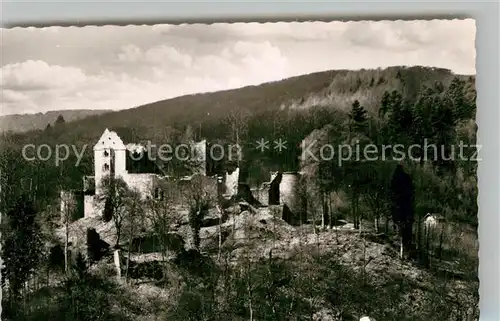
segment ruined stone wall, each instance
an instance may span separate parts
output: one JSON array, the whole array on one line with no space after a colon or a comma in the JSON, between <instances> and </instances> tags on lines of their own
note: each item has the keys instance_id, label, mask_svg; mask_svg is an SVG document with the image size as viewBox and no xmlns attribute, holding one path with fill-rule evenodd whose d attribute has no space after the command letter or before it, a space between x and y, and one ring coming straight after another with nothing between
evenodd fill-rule
<instances>
[{"instance_id":1,"label":"ruined stone wall","mask_svg":"<svg viewBox=\"0 0 500 321\"><path fill-rule=\"evenodd\" d=\"M126 174L121 177L127 184L130 189L138 191L143 197L150 196L153 191L153 186L155 175L153 174Z\"/></svg>"},{"instance_id":2,"label":"ruined stone wall","mask_svg":"<svg viewBox=\"0 0 500 321\"><path fill-rule=\"evenodd\" d=\"M240 172L239 168L237 168L231 173L226 173L224 182L225 188L224 194L230 197L237 195L238 191L239 174Z\"/></svg>"},{"instance_id":3,"label":"ruined stone wall","mask_svg":"<svg viewBox=\"0 0 500 321\"><path fill-rule=\"evenodd\" d=\"M172 178L163 180L157 185L162 188L165 197L171 202L177 205L188 206L194 195L202 195L207 194L209 198L213 199L215 201L217 198L217 191L218 185L216 177L209 177L201 175L193 175L192 177L180 178Z\"/></svg>"}]
</instances>

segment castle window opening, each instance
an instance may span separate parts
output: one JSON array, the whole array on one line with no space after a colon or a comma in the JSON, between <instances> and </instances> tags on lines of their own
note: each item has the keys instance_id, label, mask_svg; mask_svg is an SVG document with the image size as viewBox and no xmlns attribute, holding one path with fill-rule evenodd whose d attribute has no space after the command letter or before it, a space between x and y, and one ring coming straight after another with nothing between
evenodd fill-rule
<instances>
[{"instance_id":1,"label":"castle window opening","mask_svg":"<svg viewBox=\"0 0 500 321\"><path fill-rule=\"evenodd\" d=\"M158 188L155 188L154 193L154 198L158 200L163 200L163 192L160 188L156 187Z\"/></svg>"}]
</instances>

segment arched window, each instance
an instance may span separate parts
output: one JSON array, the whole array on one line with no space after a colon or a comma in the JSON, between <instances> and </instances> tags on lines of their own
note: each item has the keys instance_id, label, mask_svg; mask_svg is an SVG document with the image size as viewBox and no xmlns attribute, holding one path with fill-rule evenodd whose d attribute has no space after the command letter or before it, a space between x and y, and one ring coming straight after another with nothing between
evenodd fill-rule
<instances>
[{"instance_id":1,"label":"arched window","mask_svg":"<svg viewBox=\"0 0 500 321\"><path fill-rule=\"evenodd\" d=\"M109 155L109 153L106 149L103 154L105 156L103 157L108 157Z\"/></svg>"},{"instance_id":2,"label":"arched window","mask_svg":"<svg viewBox=\"0 0 500 321\"><path fill-rule=\"evenodd\" d=\"M104 169L104 171L108 171L109 169L109 164L105 163L103 167Z\"/></svg>"}]
</instances>

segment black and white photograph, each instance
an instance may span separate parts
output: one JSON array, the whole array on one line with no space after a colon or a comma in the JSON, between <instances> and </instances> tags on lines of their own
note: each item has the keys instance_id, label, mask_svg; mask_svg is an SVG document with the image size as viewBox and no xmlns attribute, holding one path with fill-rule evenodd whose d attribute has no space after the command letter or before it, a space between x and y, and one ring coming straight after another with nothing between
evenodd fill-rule
<instances>
[{"instance_id":1,"label":"black and white photograph","mask_svg":"<svg viewBox=\"0 0 500 321\"><path fill-rule=\"evenodd\" d=\"M481 146L476 143L476 27L474 19L418 20L195 23L178 24L27 27L1 28L1 95L0 106L1 320L10 321L226 321L479 321L478 234L478 165Z\"/></svg>"}]
</instances>

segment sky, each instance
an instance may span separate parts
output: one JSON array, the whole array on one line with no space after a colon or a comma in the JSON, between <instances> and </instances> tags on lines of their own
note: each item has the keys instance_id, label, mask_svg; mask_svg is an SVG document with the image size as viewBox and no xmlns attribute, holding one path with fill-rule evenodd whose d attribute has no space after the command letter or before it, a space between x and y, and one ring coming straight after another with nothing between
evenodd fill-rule
<instances>
[{"instance_id":1,"label":"sky","mask_svg":"<svg viewBox=\"0 0 500 321\"><path fill-rule=\"evenodd\" d=\"M447 68L458 74L475 74L475 23L473 19L456 20L324 22L201 24L138 26L97 26L75 27L21 28L1 29L1 84L0 115L44 112L52 110L77 109L103 109L120 110L182 95L230 89L263 83L314 72L335 69L366 69L399 65L417 65Z\"/></svg>"}]
</instances>

